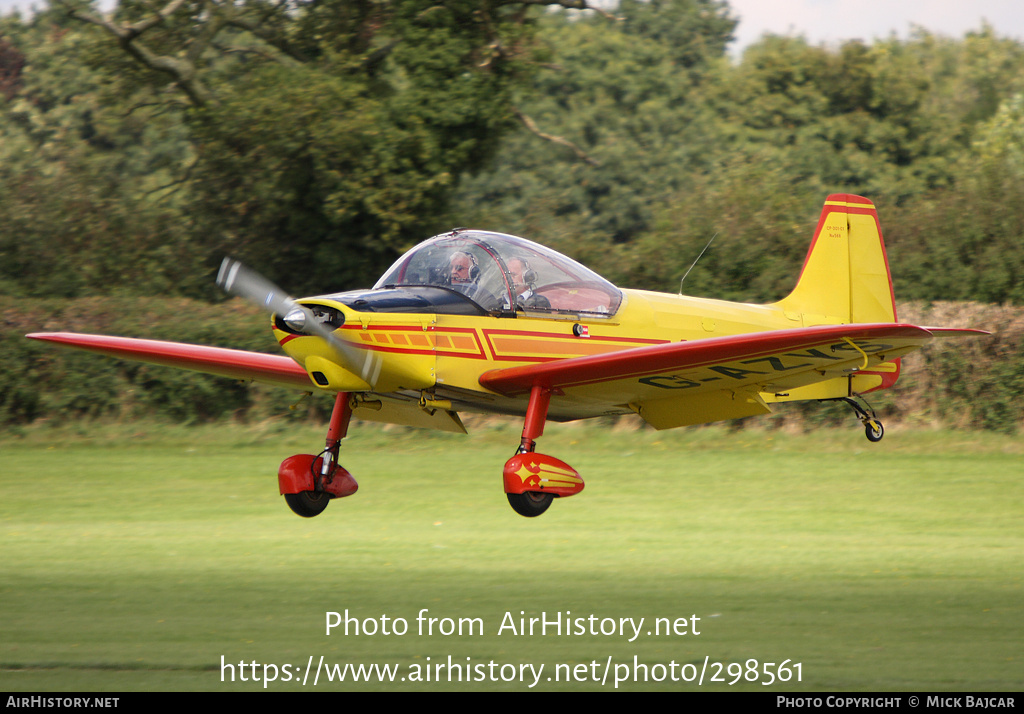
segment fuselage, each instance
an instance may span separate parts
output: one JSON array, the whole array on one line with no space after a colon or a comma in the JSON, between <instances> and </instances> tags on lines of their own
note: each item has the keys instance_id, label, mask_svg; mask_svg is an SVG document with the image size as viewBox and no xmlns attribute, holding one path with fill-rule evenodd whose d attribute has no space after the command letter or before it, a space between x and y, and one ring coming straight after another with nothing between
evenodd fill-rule
<instances>
[{"instance_id":1,"label":"fuselage","mask_svg":"<svg viewBox=\"0 0 1024 714\"><path fill-rule=\"evenodd\" d=\"M618 288L589 269L552 250L523 239L496 233L457 230L425 241L401 257L371 289L317 297L299 301L347 344L343 355L322 339L291 327L279 317L275 322L276 335L284 350L305 368L315 386L330 392L352 392L356 408L365 403L383 412L379 420L424 425L422 412L399 418L395 411L414 403L432 418L429 427L446 428L434 415L439 410L452 416L460 411L524 414L528 395L497 393L481 385L480 377L490 371L666 344L848 322L849 315L805 314L800 305L786 299L770 305L750 304ZM554 392L548 412L549 419L564 420L626 413L638 410L638 392L634 385L595 398L584 389ZM822 373L792 380L779 365L778 387L753 401L835 397L847 394L852 384L843 378L808 392L808 383L832 379ZM645 376L640 384L656 398L677 396L687 378L674 374ZM858 388L865 392L881 384L881 378L861 375ZM726 406L715 413L733 414Z\"/></svg>"},{"instance_id":2,"label":"fuselage","mask_svg":"<svg viewBox=\"0 0 1024 714\"><path fill-rule=\"evenodd\" d=\"M480 386L479 377L490 370L593 355L670 342L687 341L804 326L802 315L786 312L779 304L763 306L636 290L621 290L622 301L614 315L576 314L547 314L525 311L500 315L413 311L423 307L411 304L408 312L386 291L361 291L300 301L306 304L330 306L344 314L344 324L335 332L365 357L356 364L347 365L321 340L274 329L282 348L311 374L316 386L333 391L348 391L394 399L419 400L426 398L439 403L451 403L453 410L522 414L527 399L503 397ZM552 401L552 419L570 419L631 412L627 403L610 410L606 403L588 408L585 398ZM384 311L375 310L374 296L389 304Z\"/></svg>"}]
</instances>

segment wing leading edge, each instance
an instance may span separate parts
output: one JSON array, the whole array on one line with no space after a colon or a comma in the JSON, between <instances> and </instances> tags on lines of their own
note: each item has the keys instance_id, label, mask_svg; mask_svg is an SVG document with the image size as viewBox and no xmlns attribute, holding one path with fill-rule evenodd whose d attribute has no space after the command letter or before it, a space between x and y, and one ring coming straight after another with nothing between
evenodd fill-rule
<instances>
[{"instance_id":1,"label":"wing leading edge","mask_svg":"<svg viewBox=\"0 0 1024 714\"><path fill-rule=\"evenodd\" d=\"M247 381L252 381L311 391L314 387L305 370L289 357L222 348L144 339L72 333L31 333L25 337L119 358L195 371Z\"/></svg>"}]
</instances>

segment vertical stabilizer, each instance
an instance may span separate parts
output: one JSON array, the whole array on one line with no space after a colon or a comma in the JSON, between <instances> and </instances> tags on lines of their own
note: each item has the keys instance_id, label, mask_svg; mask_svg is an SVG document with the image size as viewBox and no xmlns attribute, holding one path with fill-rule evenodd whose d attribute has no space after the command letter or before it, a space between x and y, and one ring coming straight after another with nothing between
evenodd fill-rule
<instances>
[{"instance_id":1,"label":"vertical stabilizer","mask_svg":"<svg viewBox=\"0 0 1024 714\"><path fill-rule=\"evenodd\" d=\"M789 314L799 313L804 326L822 324L891 323L896 321L895 303L887 258L876 209L870 200L850 194L833 194L827 198L796 288L778 304Z\"/></svg>"}]
</instances>

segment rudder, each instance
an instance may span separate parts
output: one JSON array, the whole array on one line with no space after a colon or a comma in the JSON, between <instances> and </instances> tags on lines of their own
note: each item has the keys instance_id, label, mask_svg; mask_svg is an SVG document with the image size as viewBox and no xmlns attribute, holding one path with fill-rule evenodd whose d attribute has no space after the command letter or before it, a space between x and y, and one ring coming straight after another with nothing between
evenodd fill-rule
<instances>
[{"instance_id":1,"label":"rudder","mask_svg":"<svg viewBox=\"0 0 1024 714\"><path fill-rule=\"evenodd\" d=\"M804 326L823 324L892 323L896 321L895 301L886 253L876 209L872 202L862 197L849 194L833 194L827 198L800 276L793 292L778 304L789 314L799 313Z\"/></svg>"}]
</instances>

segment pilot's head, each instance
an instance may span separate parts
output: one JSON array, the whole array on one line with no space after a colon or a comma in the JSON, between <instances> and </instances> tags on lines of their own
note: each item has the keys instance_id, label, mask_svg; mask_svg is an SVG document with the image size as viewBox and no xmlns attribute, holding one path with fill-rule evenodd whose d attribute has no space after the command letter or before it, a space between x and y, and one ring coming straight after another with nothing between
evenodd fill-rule
<instances>
[{"instance_id":1,"label":"pilot's head","mask_svg":"<svg viewBox=\"0 0 1024 714\"><path fill-rule=\"evenodd\" d=\"M511 258L506 263L509 273L512 279L514 288L517 295L524 293L536 279L536 277L526 260L521 258Z\"/></svg>"},{"instance_id":2,"label":"pilot's head","mask_svg":"<svg viewBox=\"0 0 1024 714\"><path fill-rule=\"evenodd\" d=\"M453 253L449 259L449 270L450 282L454 284L467 283L473 282L479 274L479 270L477 260L472 254L460 251Z\"/></svg>"}]
</instances>

